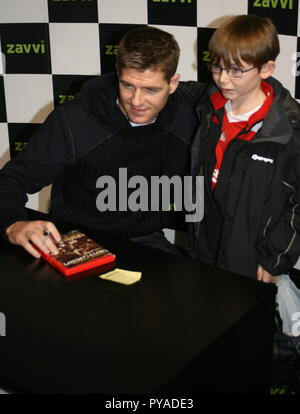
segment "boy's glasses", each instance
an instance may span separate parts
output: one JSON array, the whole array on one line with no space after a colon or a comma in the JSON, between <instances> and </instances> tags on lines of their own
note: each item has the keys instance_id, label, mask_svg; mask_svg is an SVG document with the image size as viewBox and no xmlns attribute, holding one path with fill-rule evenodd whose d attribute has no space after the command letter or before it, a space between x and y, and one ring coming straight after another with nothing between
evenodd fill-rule
<instances>
[{"instance_id":1,"label":"boy's glasses","mask_svg":"<svg viewBox=\"0 0 300 414\"><path fill-rule=\"evenodd\" d=\"M245 70L238 67L235 67L233 66L227 69L228 68L224 68L217 64L212 63L208 63L207 65L210 72L214 73L219 74L224 70L226 71L228 76L231 78L240 78L244 75L243 74L255 68L255 66Z\"/></svg>"}]
</instances>

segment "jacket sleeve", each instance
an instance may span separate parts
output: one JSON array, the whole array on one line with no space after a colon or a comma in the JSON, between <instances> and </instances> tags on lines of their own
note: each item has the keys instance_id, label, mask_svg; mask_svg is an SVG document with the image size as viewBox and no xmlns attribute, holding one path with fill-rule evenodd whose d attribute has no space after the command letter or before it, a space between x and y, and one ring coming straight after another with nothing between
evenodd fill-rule
<instances>
[{"instance_id":1,"label":"jacket sleeve","mask_svg":"<svg viewBox=\"0 0 300 414\"><path fill-rule=\"evenodd\" d=\"M74 162L75 158L74 147L70 128L67 122L64 111L62 107L59 107L50 114L44 124L40 126L36 132L31 138L28 144L17 157L7 163L0 171L0 234L6 238L5 230L11 224L19 220L26 220L26 214L25 205L28 199L27 194L32 194L37 192L45 186L51 184L59 173L65 166Z\"/></svg>"},{"instance_id":2,"label":"jacket sleeve","mask_svg":"<svg viewBox=\"0 0 300 414\"><path fill-rule=\"evenodd\" d=\"M272 223L272 218L270 218L270 230L266 229L263 237L258 246L258 262L263 268L273 275L278 275L284 273L288 273L291 268L295 265L300 255L300 147L297 143L286 149L290 155L284 166L284 171L277 194L278 196L278 201L282 206L282 214Z\"/></svg>"}]
</instances>

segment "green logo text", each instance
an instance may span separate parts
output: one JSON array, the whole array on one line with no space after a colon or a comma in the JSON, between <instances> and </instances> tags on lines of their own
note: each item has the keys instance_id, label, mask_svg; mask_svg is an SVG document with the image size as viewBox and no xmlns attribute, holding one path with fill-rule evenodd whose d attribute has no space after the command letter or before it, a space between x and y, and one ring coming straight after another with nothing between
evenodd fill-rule
<instances>
[{"instance_id":1,"label":"green logo text","mask_svg":"<svg viewBox=\"0 0 300 414\"><path fill-rule=\"evenodd\" d=\"M105 55L117 55L118 53L119 46L117 45L105 45Z\"/></svg>"},{"instance_id":2,"label":"green logo text","mask_svg":"<svg viewBox=\"0 0 300 414\"><path fill-rule=\"evenodd\" d=\"M255 0L253 4L254 7L274 8L276 8L280 5L282 9L293 9L293 0Z\"/></svg>"},{"instance_id":3,"label":"green logo text","mask_svg":"<svg viewBox=\"0 0 300 414\"><path fill-rule=\"evenodd\" d=\"M23 142L18 141L14 142L15 147L15 151L22 151L28 143L27 142Z\"/></svg>"},{"instance_id":4,"label":"green logo text","mask_svg":"<svg viewBox=\"0 0 300 414\"><path fill-rule=\"evenodd\" d=\"M7 48L6 53L9 54L32 54L30 53L39 54L45 54L45 41L43 40L42 39L40 43L35 43L25 44L27 43L7 44L6 46Z\"/></svg>"},{"instance_id":5,"label":"green logo text","mask_svg":"<svg viewBox=\"0 0 300 414\"><path fill-rule=\"evenodd\" d=\"M202 57L203 62L210 62L210 55L209 51L205 51L201 52L203 53L203 59Z\"/></svg>"},{"instance_id":6,"label":"green logo text","mask_svg":"<svg viewBox=\"0 0 300 414\"><path fill-rule=\"evenodd\" d=\"M58 94L59 100L59 104L61 104L74 99L76 97L73 95L64 95L60 94L59 96Z\"/></svg>"}]
</instances>

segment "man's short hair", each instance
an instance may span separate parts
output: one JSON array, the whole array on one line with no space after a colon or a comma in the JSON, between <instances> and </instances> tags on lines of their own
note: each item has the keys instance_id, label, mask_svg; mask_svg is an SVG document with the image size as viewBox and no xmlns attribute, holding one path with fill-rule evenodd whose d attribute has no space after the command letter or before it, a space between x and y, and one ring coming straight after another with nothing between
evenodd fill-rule
<instances>
[{"instance_id":1,"label":"man's short hair","mask_svg":"<svg viewBox=\"0 0 300 414\"><path fill-rule=\"evenodd\" d=\"M117 67L120 73L121 71L126 68L134 69L140 71L144 71L148 69L153 70L158 70L163 72L168 83L176 71L178 64L180 52L179 46L173 35L157 28L147 26L134 29L126 33L121 40L117 57Z\"/></svg>"},{"instance_id":2,"label":"man's short hair","mask_svg":"<svg viewBox=\"0 0 300 414\"><path fill-rule=\"evenodd\" d=\"M270 19L254 15L239 15L228 19L215 31L210 40L208 50L209 48L211 62L218 64L222 61L224 66L228 68L234 63L240 66L242 60L256 67L260 70L262 66L270 60L275 61L280 51L279 41L277 31L274 25Z\"/></svg>"}]
</instances>

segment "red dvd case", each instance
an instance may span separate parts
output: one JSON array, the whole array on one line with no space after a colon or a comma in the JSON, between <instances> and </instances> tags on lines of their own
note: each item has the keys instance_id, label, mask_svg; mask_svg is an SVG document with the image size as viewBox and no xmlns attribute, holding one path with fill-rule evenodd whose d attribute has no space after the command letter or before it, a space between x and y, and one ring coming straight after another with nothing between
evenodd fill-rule
<instances>
[{"instance_id":1,"label":"red dvd case","mask_svg":"<svg viewBox=\"0 0 300 414\"><path fill-rule=\"evenodd\" d=\"M59 251L57 255L47 254L38 249L44 259L66 276L70 276L90 269L106 265L115 261L116 256L93 240L89 238L83 233L77 230L73 230L67 233L61 234L62 238L58 246Z\"/></svg>"}]
</instances>

